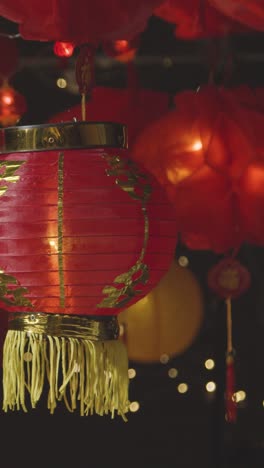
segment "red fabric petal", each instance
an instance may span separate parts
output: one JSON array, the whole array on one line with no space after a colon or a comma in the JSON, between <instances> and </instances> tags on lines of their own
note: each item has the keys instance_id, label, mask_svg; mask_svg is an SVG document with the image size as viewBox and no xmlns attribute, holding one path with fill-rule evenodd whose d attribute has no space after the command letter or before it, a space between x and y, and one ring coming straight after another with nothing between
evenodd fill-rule
<instances>
[{"instance_id":1,"label":"red fabric petal","mask_svg":"<svg viewBox=\"0 0 264 468\"><path fill-rule=\"evenodd\" d=\"M197 92L190 91L181 93L175 98L176 108L146 128L137 138L133 151L134 158L144 164L166 188L169 197L175 207L175 216L183 239L190 248L212 249L217 252L224 252L239 246L243 242L253 242L264 245L264 219L263 215L264 201L264 152L263 135L264 121L263 94L260 89L255 92L245 88L229 90L206 87Z\"/></svg>"},{"instance_id":2,"label":"red fabric petal","mask_svg":"<svg viewBox=\"0 0 264 468\"><path fill-rule=\"evenodd\" d=\"M212 37L223 36L227 34L235 32L236 33L245 31L247 29L229 17L224 15L222 11L215 8L210 4L210 0L185 0L184 2L181 0L168 0L155 10L156 15L169 22L176 24L176 36L186 39L192 39L206 37Z\"/></svg>"},{"instance_id":3,"label":"red fabric petal","mask_svg":"<svg viewBox=\"0 0 264 468\"><path fill-rule=\"evenodd\" d=\"M149 18L152 14L154 8L161 3L161 0L119 0L107 0L99 2L95 2L90 0L44 0L28 0L25 2L21 0L2 0L0 7L0 15L7 18L12 21L19 23L21 35L24 39L42 41L68 41L80 44L105 40L128 39L133 38L144 29Z\"/></svg>"},{"instance_id":4,"label":"red fabric petal","mask_svg":"<svg viewBox=\"0 0 264 468\"><path fill-rule=\"evenodd\" d=\"M264 5L263 0L209 0L212 6L213 6L228 17L250 28L262 31L264 30Z\"/></svg>"}]
</instances>

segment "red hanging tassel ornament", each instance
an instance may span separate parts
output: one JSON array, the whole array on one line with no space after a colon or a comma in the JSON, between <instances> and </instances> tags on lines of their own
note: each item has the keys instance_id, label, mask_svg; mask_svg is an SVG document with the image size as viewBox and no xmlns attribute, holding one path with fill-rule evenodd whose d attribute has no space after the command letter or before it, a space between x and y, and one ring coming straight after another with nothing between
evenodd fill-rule
<instances>
[{"instance_id":1,"label":"red hanging tassel ornament","mask_svg":"<svg viewBox=\"0 0 264 468\"><path fill-rule=\"evenodd\" d=\"M235 397L236 386L235 379L235 369L234 352L232 336L232 315L231 300L243 294L250 287L250 275L247 269L238 262L238 261L231 257L222 260L209 271L208 280L209 287L219 296L225 300L226 306L227 345L226 356L226 390L225 394L226 410L226 420L230 423L235 423L237 416L237 407Z\"/></svg>"}]
</instances>

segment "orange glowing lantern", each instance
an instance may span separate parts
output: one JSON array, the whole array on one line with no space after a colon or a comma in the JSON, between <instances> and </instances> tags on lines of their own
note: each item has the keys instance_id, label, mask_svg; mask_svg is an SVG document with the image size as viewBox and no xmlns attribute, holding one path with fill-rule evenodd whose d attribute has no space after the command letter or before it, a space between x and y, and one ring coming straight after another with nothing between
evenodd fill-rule
<instances>
[{"instance_id":1,"label":"orange glowing lantern","mask_svg":"<svg viewBox=\"0 0 264 468\"><path fill-rule=\"evenodd\" d=\"M5 127L15 125L20 119L22 115L26 112L27 108L26 102L25 98L12 87L4 84L0 89L0 126Z\"/></svg>"},{"instance_id":2,"label":"orange glowing lantern","mask_svg":"<svg viewBox=\"0 0 264 468\"><path fill-rule=\"evenodd\" d=\"M107 55L114 58L120 62L127 63L133 60L137 51L139 44L139 35L135 38L130 40L126 40L106 41L103 44L103 49Z\"/></svg>"},{"instance_id":3,"label":"orange glowing lantern","mask_svg":"<svg viewBox=\"0 0 264 468\"><path fill-rule=\"evenodd\" d=\"M53 49L56 56L61 57L68 58L72 56L74 52L74 44L71 42L66 42L56 41L54 44L54 45Z\"/></svg>"},{"instance_id":4,"label":"orange glowing lantern","mask_svg":"<svg viewBox=\"0 0 264 468\"><path fill-rule=\"evenodd\" d=\"M176 108L143 130L134 147L134 158L144 164L157 178L166 189L168 195L175 207L175 218L183 240L191 249L210 249L220 253L240 246L243 242L264 245L264 220L263 216L264 200L264 163L263 140L264 108L263 92L253 91L245 87L235 90L210 87L203 87L199 92L187 91L176 96Z\"/></svg>"}]
</instances>

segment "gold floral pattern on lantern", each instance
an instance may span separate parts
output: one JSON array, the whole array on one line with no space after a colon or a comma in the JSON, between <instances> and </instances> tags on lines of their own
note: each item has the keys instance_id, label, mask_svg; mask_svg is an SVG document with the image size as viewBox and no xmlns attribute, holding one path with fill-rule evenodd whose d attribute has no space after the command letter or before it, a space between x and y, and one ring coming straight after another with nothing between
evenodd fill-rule
<instances>
[{"instance_id":1,"label":"gold floral pattern on lantern","mask_svg":"<svg viewBox=\"0 0 264 468\"><path fill-rule=\"evenodd\" d=\"M107 176L116 176L116 184L129 195L133 199L140 202L144 220L144 234L143 245L137 261L128 271L117 276L114 280L112 285L108 285L103 288L103 294L107 296L96 306L99 308L105 308L122 307L128 303L132 298L141 292L139 289L140 284L146 284L149 278L149 272L148 267L144 262L145 255L149 236L149 221L147 211L147 203L151 194L152 189L147 176L141 173L133 162L123 159L118 156L109 156L105 153L104 158L111 168L107 170Z\"/></svg>"},{"instance_id":2,"label":"gold floral pattern on lantern","mask_svg":"<svg viewBox=\"0 0 264 468\"><path fill-rule=\"evenodd\" d=\"M20 179L20 175L14 175L16 172L21 166L21 165L25 163L25 161L6 161L0 160L0 182L4 181L6 183L15 183ZM2 196L5 194L9 187L8 185L0 185L0 196Z\"/></svg>"},{"instance_id":3,"label":"gold floral pattern on lantern","mask_svg":"<svg viewBox=\"0 0 264 468\"><path fill-rule=\"evenodd\" d=\"M58 162L58 257L59 277L60 299L60 306L63 307L65 306L65 286L64 279L63 256L63 205L64 183L64 154L60 152Z\"/></svg>"},{"instance_id":4,"label":"gold floral pattern on lantern","mask_svg":"<svg viewBox=\"0 0 264 468\"><path fill-rule=\"evenodd\" d=\"M21 286L15 277L11 275L7 274L1 269L0 272L0 300L6 304L11 305L23 306L32 307L32 303L28 298L24 297L28 292L27 288Z\"/></svg>"},{"instance_id":5,"label":"gold floral pattern on lantern","mask_svg":"<svg viewBox=\"0 0 264 468\"><path fill-rule=\"evenodd\" d=\"M32 307L32 302L23 296L28 293L27 288L20 286L18 280L14 276L5 273L3 269L0 269L0 300L6 304L11 305L24 306L28 306ZM8 189L10 183L15 183L19 181L20 177L19 175L15 175L16 171L26 162L24 161L6 161L0 160L0 182L4 182L6 185L0 185L0 196L4 195Z\"/></svg>"}]
</instances>

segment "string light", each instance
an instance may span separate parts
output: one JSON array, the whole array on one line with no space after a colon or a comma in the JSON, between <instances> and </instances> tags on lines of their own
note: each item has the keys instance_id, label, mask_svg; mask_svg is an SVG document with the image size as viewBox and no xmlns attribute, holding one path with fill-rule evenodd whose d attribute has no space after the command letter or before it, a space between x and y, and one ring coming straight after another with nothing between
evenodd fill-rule
<instances>
[{"instance_id":1,"label":"string light","mask_svg":"<svg viewBox=\"0 0 264 468\"><path fill-rule=\"evenodd\" d=\"M60 77L61 78L58 78L56 83L59 88L63 88L62 89L67 87L67 82L64 78Z\"/></svg>"},{"instance_id":2,"label":"string light","mask_svg":"<svg viewBox=\"0 0 264 468\"><path fill-rule=\"evenodd\" d=\"M135 378L136 374L136 370L134 368L130 368L129 370L128 368L128 375L129 379L131 379Z\"/></svg>"},{"instance_id":3,"label":"string light","mask_svg":"<svg viewBox=\"0 0 264 468\"><path fill-rule=\"evenodd\" d=\"M178 374L178 370L175 368L170 368L168 371L168 376L171 378L176 378Z\"/></svg>"},{"instance_id":4,"label":"string light","mask_svg":"<svg viewBox=\"0 0 264 468\"><path fill-rule=\"evenodd\" d=\"M188 390L188 385L185 383L180 383L177 388L178 388L178 392L182 394L186 393Z\"/></svg>"},{"instance_id":5,"label":"string light","mask_svg":"<svg viewBox=\"0 0 264 468\"><path fill-rule=\"evenodd\" d=\"M238 403L239 402L244 401L246 398L246 392L242 390L240 390L233 394L233 400Z\"/></svg>"},{"instance_id":6,"label":"string light","mask_svg":"<svg viewBox=\"0 0 264 468\"><path fill-rule=\"evenodd\" d=\"M187 267L189 265L189 261L187 257L185 256L180 256L178 260L178 264L182 267Z\"/></svg>"},{"instance_id":7,"label":"string light","mask_svg":"<svg viewBox=\"0 0 264 468\"><path fill-rule=\"evenodd\" d=\"M164 57L163 61L163 65L165 68L169 68L173 66L173 61L171 57Z\"/></svg>"},{"instance_id":8,"label":"string light","mask_svg":"<svg viewBox=\"0 0 264 468\"><path fill-rule=\"evenodd\" d=\"M167 364L169 360L169 356L168 355L164 353L164 355L163 353L160 357L160 362L163 364Z\"/></svg>"},{"instance_id":9,"label":"string light","mask_svg":"<svg viewBox=\"0 0 264 468\"><path fill-rule=\"evenodd\" d=\"M215 382L211 381L210 381L206 383L206 388L207 392L210 392L211 393L215 391L216 390L216 386Z\"/></svg>"},{"instance_id":10,"label":"string light","mask_svg":"<svg viewBox=\"0 0 264 468\"><path fill-rule=\"evenodd\" d=\"M213 359L207 359L204 364L207 370L211 370L215 367L215 363Z\"/></svg>"},{"instance_id":11,"label":"string light","mask_svg":"<svg viewBox=\"0 0 264 468\"><path fill-rule=\"evenodd\" d=\"M139 402L135 401L134 401L130 404L129 408L131 412L136 412L138 411L140 407Z\"/></svg>"}]
</instances>

